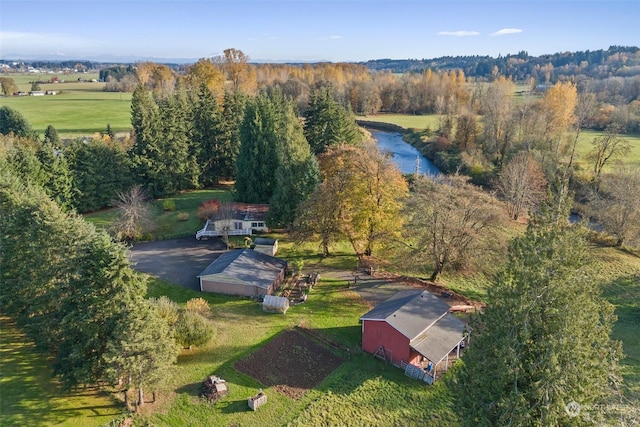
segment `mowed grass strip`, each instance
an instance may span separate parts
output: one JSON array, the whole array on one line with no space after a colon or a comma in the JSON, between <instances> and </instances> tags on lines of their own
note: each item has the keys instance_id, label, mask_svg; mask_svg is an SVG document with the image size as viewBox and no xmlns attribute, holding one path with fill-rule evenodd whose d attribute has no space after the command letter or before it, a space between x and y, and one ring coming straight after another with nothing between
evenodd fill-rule
<instances>
[{"instance_id":1,"label":"mowed grass strip","mask_svg":"<svg viewBox=\"0 0 640 427\"><path fill-rule=\"evenodd\" d=\"M121 416L124 408L108 394L92 389L64 392L57 381L52 378L52 369L45 357L35 349L34 344L25 337L8 317L0 316L0 387L0 425L5 426L88 426L101 426Z\"/></svg>"}]
</instances>

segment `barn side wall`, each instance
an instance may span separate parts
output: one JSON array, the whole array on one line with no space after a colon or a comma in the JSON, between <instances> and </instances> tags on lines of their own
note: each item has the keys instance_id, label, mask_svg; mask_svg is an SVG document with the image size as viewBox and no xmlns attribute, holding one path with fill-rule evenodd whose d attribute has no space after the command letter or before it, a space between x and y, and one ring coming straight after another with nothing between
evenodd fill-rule
<instances>
[{"instance_id":1,"label":"barn side wall","mask_svg":"<svg viewBox=\"0 0 640 427\"><path fill-rule=\"evenodd\" d=\"M384 347L386 351L390 350L394 361L402 361L409 362L410 354L409 339L403 335L385 321L363 320L363 335L362 344L363 350L372 354L376 352L380 346Z\"/></svg>"}]
</instances>

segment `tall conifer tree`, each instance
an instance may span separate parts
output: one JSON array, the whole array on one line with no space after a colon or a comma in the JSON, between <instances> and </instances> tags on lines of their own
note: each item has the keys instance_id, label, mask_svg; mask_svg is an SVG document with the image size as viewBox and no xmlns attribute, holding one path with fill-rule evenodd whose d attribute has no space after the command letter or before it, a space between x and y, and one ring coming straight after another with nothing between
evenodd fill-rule
<instances>
[{"instance_id":1,"label":"tall conifer tree","mask_svg":"<svg viewBox=\"0 0 640 427\"><path fill-rule=\"evenodd\" d=\"M515 238L510 246L507 265L497 276L495 286L489 289L488 304L473 328L471 346L463 357L464 363L456 378L455 389L463 425L474 426L517 425L547 426L554 425L584 425L584 419L575 415L574 402L585 408L604 403L611 394L618 375L617 361L621 353L620 344L609 339L614 318L612 305L600 297L599 284L590 278L588 272L588 254L583 226L567 224L568 210L563 208L559 212L557 200L553 208L545 207L533 220L523 236ZM588 413L591 417L602 414Z\"/></svg>"}]
</instances>

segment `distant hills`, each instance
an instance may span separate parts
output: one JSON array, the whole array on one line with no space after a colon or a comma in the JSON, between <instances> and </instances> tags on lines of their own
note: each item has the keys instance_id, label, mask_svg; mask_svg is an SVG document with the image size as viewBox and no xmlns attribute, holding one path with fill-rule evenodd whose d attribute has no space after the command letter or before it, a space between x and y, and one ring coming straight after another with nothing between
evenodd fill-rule
<instances>
[{"instance_id":1,"label":"distant hills","mask_svg":"<svg viewBox=\"0 0 640 427\"><path fill-rule=\"evenodd\" d=\"M633 46L611 46L607 49L570 52L562 52L531 57L526 51L499 57L483 56L447 56L429 59L379 59L352 63L364 65L372 71L387 71L395 73L421 72L427 69L438 70L463 70L467 77L489 78L493 75L507 75L519 80L532 76L548 76L547 80L552 80L561 75L583 75L591 77L610 77L615 76L626 77L640 75L640 48ZM38 68L75 68L80 63L84 69L101 69L117 65L125 65L148 61L168 65L176 69L197 62L198 58L164 58L120 57L116 56L82 60L49 58L31 59L21 58L16 55L14 59L1 59L0 63L9 64L18 63ZM295 65L312 64L329 61L304 62L296 61L288 61L252 60L253 64L257 65L273 63Z\"/></svg>"}]
</instances>

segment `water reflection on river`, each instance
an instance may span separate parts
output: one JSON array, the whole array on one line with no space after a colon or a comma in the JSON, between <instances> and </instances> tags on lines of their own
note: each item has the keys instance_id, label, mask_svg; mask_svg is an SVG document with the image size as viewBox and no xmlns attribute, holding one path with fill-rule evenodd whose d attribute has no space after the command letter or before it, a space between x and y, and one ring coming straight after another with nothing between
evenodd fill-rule
<instances>
[{"instance_id":1,"label":"water reflection on river","mask_svg":"<svg viewBox=\"0 0 640 427\"><path fill-rule=\"evenodd\" d=\"M419 173L436 176L441 172L425 157L414 147L403 140L401 134L396 132L388 132L368 129L376 140L379 148L382 152L388 152L393 155L392 159L397 165L401 172L405 174L416 173L416 164L418 163ZM417 163L415 159L420 159Z\"/></svg>"}]
</instances>

